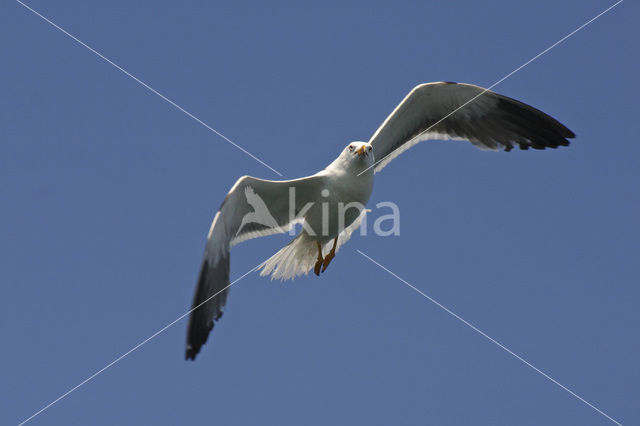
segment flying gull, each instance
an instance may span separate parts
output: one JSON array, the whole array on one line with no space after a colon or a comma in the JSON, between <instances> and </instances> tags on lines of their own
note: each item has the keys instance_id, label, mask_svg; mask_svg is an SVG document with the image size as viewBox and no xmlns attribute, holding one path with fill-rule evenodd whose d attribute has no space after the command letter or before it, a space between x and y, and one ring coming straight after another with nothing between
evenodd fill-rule
<instances>
[{"instance_id":1,"label":"flying gull","mask_svg":"<svg viewBox=\"0 0 640 426\"><path fill-rule=\"evenodd\" d=\"M516 145L521 149L544 149L570 145L567 139L575 137L574 133L549 115L521 102L471 84L436 82L421 84L413 89L378 128L368 142L353 142L346 146L337 158L323 170L311 176L285 181L270 181L247 176L241 177L231 189L214 218L208 234L204 255L193 301L187 336L186 359L194 360L217 320L222 316L228 293L231 247L242 241L288 231L296 224L303 224L302 229L293 240L260 266L262 276L269 275L277 279L290 279L313 270L316 276L325 271L340 247L357 227L366 211L364 207L372 192L374 175L400 154L419 142L427 140L466 140L482 150L511 151Z\"/></svg>"}]
</instances>

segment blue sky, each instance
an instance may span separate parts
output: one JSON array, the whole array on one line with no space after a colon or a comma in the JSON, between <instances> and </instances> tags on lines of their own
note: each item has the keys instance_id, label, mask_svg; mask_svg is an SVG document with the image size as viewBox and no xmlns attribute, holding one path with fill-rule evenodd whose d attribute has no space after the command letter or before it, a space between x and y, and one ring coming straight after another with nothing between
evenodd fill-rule
<instances>
[{"instance_id":1,"label":"blue sky","mask_svg":"<svg viewBox=\"0 0 640 426\"><path fill-rule=\"evenodd\" d=\"M460 142L427 142L410 150L377 175L371 204L392 200L402 209L400 237L355 237L343 248L326 273L280 284L251 274L232 288L226 312L195 364L183 361L186 321L181 321L34 419L31 424L184 424L279 425L285 424L604 425L612 423L355 252L360 249L625 425L640 421L639 313L640 149L638 142L638 6L629 0L496 87L496 91L538 107L568 125L578 136L570 148L537 152L486 153ZM279 177L15 2L2 2L0 18L2 56L0 110L0 258L3 295L0 299L0 424L17 424L188 310L210 221L229 188L241 174L273 179ZM613 3L601 1L344 3L214 2L97 2L33 0L28 4L292 179L324 168L350 140L366 140L412 87L421 82L444 80L490 85ZM232 251L232 278L242 275L289 240L287 235L240 244Z\"/></svg>"}]
</instances>

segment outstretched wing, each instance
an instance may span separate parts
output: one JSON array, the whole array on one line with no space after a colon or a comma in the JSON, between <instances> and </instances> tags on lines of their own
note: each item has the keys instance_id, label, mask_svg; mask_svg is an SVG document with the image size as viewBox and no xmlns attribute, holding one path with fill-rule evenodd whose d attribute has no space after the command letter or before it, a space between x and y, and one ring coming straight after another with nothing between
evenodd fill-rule
<instances>
[{"instance_id":1,"label":"outstretched wing","mask_svg":"<svg viewBox=\"0 0 640 426\"><path fill-rule=\"evenodd\" d=\"M230 248L237 243L253 238L285 232L298 220L298 214L306 204L320 198L320 193L323 188L323 178L320 174L300 179L288 181L270 181L244 176L236 182L222 204L213 221L208 236L204 256L192 306L188 329L186 352L186 359L195 359L201 347L206 341L215 321L221 317L228 296L230 256ZM290 194L292 190L296 196L290 208Z\"/></svg>"},{"instance_id":2,"label":"outstretched wing","mask_svg":"<svg viewBox=\"0 0 640 426\"><path fill-rule=\"evenodd\" d=\"M373 146L376 163L374 171L378 172L402 152L419 142L430 139L453 139L470 141L480 149L497 151L500 147L509 152L516 144L522 149L532 148L536 149L553 148L569 145L568 138L574 138L575 134L552 117L530 106L518 101L474 85L459 83L438 82L421 84L412 90L376 131L369 141Z\"/></svg>"}]
</instances>

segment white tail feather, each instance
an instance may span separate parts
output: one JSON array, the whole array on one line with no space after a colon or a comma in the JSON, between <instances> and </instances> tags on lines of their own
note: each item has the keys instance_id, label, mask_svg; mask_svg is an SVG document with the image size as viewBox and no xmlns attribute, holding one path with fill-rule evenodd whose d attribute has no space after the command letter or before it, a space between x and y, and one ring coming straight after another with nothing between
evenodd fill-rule
<instances>
[{"instance_id":1,"label":"white tail feather","mask_svg":"<svg viewBox=\"0 0 640 426\"><path fill-rule=\"evenodd\" d=\"M267 276L271 273L271 279L288 280L300 275L307 275L314 266L317 260L317 250L316 239L303 232L302 232L288 244L260 265L259 269L262 269L259 276ZM353 231L359 227L368 210L364 209L356 220L339 234L336 249L336 254L340 247L349 240ZM330 250L333 244L332 239L324 244L323 251L325 254Z\"/></svg>"},{"instance_id":2,"label":"white tail feather","mask_svg":"<svg viewBox=\"0 0 640 426\"><path fill-rule=\"evenodd\" d=\"M287 280L303 274L307 274L313 267L317 258L316 245L315 241L310 238L305 234L300 234L288 244L259 266L262 270L260 276L266 276L271 274L271 279Z\"/></svg>"}]
</instances>

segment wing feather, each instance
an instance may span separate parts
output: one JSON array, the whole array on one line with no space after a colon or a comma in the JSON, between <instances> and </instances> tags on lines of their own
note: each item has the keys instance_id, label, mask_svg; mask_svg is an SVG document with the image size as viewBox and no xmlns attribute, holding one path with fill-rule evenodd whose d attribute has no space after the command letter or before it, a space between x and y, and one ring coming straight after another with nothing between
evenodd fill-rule
<instances>
[{"instance_id":1,"label":"wing feather","mask_svg":"<svg viewBox=\"0 0 640 426\"><path fill-rule=\"evenodd\" d=\"M419 142L432 139L468 140L480 149L496 151L501 148L509 152L516 144L522 149L532 148L536 149L555 148L569 145L568 139L575 137L574 133L559 122L545 113L519 101L474 85L459 83L440 82L422 84L413 89L387 118L370 139L376 160L375 171L379 171L401 153Z\"/></svg>"},{"instance_id":2,"label":"wing feather","mask_svg":"<svg viewBox=\"0 0 640 426\"><path fill-rule=\"evenodd\" d=\"M228 194L214 218L208 236L200 272L193 300L187 335L186 359L194 360L202 345L206 342L215 322L222 316L229 290L230 249L235 244L253 238L285 232L302 219L296 216L305 204L318 198L323 187L323 175L319 174L301 179L286 181L269 181L246 176L239 179ZM293 212L289 211L289 192L291 187L295 189L295 204Z\"/></svg>"}]
</instances>

